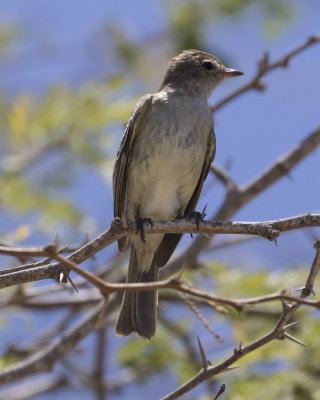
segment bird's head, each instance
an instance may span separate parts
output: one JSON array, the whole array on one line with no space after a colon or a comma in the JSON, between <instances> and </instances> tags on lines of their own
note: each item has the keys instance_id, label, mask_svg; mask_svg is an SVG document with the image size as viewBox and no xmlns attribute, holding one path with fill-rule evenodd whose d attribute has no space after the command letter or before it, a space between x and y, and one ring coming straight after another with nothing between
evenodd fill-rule
<instances>
[{"instance_id":1,"label":"bird's head","mask_svg":"<svg viewBox=\"0 0 320 400\"><path fill-rule=\"evenodd\" d=\"M225 80L226 78L239 76L244 74L242 72L225 67L219 59L209 53L197 50L186 50L172 59L166 72L161 88L167 87L176 88L183 88L191 93L205 95L209 97L216 86Z\"/></svg>"}]
</instances>

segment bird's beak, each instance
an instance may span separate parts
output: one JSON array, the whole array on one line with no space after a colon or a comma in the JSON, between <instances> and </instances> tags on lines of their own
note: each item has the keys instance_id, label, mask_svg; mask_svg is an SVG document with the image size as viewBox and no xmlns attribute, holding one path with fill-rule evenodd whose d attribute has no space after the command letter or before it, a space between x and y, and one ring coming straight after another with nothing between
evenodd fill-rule
<instances>
[{"instance_id":1,"label":"bird's beak","mask_svg":"<svg viewBox=\"0 0 320 400\"><path fill-rule=\"evenodd\" d=\"M235 77L240 76L244 74L243 72L232 69L226 69L223 74L225 78Z\"/></svg>"}]
</instances>

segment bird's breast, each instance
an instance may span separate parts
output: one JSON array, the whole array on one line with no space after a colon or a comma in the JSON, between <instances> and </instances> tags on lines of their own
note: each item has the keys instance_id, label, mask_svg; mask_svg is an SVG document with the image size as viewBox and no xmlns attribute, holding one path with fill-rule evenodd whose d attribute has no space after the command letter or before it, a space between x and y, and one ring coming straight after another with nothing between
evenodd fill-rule
<instances>
[{"instance_id":1,"label":"bird's breast","mask_svg":"<svg viewBox=\"0 0 320 400\"><path fill-rule=\"evenodd\" d=\"M128 174L128 189L129 215L136 213L138 208L141 216L156 219L168 219L173 218L182 213L190 200L193 194L201 174L207 149L208 136L212 125L212 120L206 119L207 114L201 116L201 112L194 107L188 109L180 102L178 107L172 104L166 107L156 106L143 122L141 131L137 132L130 159Z\"/></svg>"}]
</instances>

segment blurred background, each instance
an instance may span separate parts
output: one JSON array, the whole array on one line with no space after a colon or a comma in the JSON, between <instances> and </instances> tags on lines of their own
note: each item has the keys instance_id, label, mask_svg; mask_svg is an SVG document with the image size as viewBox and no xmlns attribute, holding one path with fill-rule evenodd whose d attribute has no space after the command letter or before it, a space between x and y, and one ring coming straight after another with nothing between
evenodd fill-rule
<instances>
[{"instance_id":1,"label":"blurred background","mask_svg":"<svg viewBox=\"0 0 320 400\"><path fill-rule=\"evenodd\" d=\"M167 64L171 57L185 49L195 48L214 53L229 67L243 71L245 76L227 81L216 90L209 102L213 105L254 76L264 51L269 49L271 62L303 43L313 34L319 34L320 6L317 0L300 1L278 0L203 0L79 1L1 0L0 8L0 242L8 244L29 246L47 244L57 238L60 244L78 245L108 228L113 216L111 177L113 164L125 125L138 98L146 93L158 90ZM158 399L191 377L199 368L200 357L196 348L196 334L200 337L210 360L214 362L227 355L240 340L247 342L265 333L274 325L280 305L258 320L249 316L230 315L225 317L204 309L209 321L225 340L221 346L184 305L172 305L163 301L164 315L156 339L150 344L134 338L126 339L115 337L111 323L104 333L104 376L108 384L121 382L102 394L96 389L92 375L95 361L93 348L100 345L96 334L89 335L65 361L57 364L51 375L67 377L69 383L58 389L64 399ZM227 168L238 185L247 183L314 130L319 123L320 61L320 45L314 45L291 60L289 68L275 70L264 78L266 91L251 91L220 109L214 115L217 140L216 164ZM312 235L320 234L319 228L281 234L277 246L265 240L255 240L203 254L201 260L204 266L198 274L188 278L203 287L208 279L217 292L224 295L253 296L303 284L314 256ZM242 368L223 377L228 389L223 399L320 399L320 368L316 361L319 356L320 326L317 312L308 312L309 318L298 333L311 347L305 351L292 343L273 343L239 363ZM251 221L273 220L310 212L320 212L320 193L318 181L319 149L296 167L291 173L243 207L233 219ZM13 343L29 348L34 337L52 327L69 312L67 308L39 310L17 308L4 308L1 317L2 331L0 347L3 367L22 357L7 350ZM208 179L198 206L200 211L207 202L207 216L213 215L223 201L225 189L212 175ZM221 381L217 380L202 385L184 398L210 399ZM109 261L117 252L116 246L111 246L85 264L91 270ZM1 256L1 269L22 264L17 260ZM57 392L47 392L33 398L53 399ZM198 359L186 356L190 348L195 349ZM191 242L186 234L178 252ZM126 260L122 260L118 278L126 269ZM181 332L187 332L188 344L181 342ZM306 319L306 310L302 310L301 318ZM4 297L16 289L3 292Z\"/></svg>"}]
</instances>

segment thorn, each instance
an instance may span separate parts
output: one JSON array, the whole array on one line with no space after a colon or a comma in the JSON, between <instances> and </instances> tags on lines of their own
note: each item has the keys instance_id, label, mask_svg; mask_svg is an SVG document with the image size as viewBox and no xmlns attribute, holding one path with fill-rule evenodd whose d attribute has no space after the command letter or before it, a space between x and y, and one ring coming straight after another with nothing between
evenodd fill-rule
<instances>
[{"instance_id":1,"label":"thorn","mask_svg":"<svg viewBox=\"0 0 320 400\"><path fill-rule=\"evenodd\" d=\"M207 207L207 203L206 203L201 213L202 220L203 219L206 217L206 213L205 212Z\"/></svg>"},{"instance_id":2,"label":"thorn","mask_svg":"<svg viewBox=\"0 0 320 400\"><path fill-rule=\"evenodd\" d=\"M309 44L312 44L318 41L319 41L319 37L317 35L314 35L310 36L310 37L308 41Z\"/></svg>"},{"instance_id":3,"label":"thorn","mask_svg":"<svg viewBox=\"0 0 320 400\"><path fill-rule=\"evenodd\" d=\"M263 71L268 64L269 54L267 50L265 51L264 51L263 55L259 61L258 59L258 64L259 72L263 72Z\"/></svg>"},{"instance_id":4,"label":"thorn","mask_svg":"<svg viewBox=\"0 0 320 400\"><path fill-rule=\"evenodd\" d=\"M291 323L284 326L283 329L284 330L286 330L292 327L302 323L302 321L295 321Z\"/></svg>"},{"instance_id":5,"label":"thorn","mask_svg":"<svg viewBox=\"0 0 320 400\"><path fill-rule=\"evenodd\" d=\"M314 290L312 289L314 288L311 288L301 287L296 290L300 292L301 292L302 295L308 297L311 293L314 297L316 295Z\"/></svg>"},{"instance_id":6,"label":"thorn","mask_svg":"<svg viewBox=\"0 0 320 400\"><path fill-rule=\"evenodd\" d=\"M84 238L83 244L84 244L88 243L90 239L89 238L89 234L87 233L85 233Z\"/></svg>"},{"instance_id":7,"label":"thorn","mask_svg":"<svg viewBox=\"0 0 320 400\"><path fill-rule=\"evenodd\" d=\"M56 233L54 237L54 242L53 242L57 247L59 243L58 233Z\"/></svg>"},{"instance_id":8,"label":"thorn","mask_svg":"<svg viewBox=\"0 0 320 400\"><path fill-rule=\"evenodd\" d=\"M288 303L283 300L282 301L282 307L284 312L288 312L292 307L292 305Z\"/></svg>"},{"instance_id":9,"label":"thorn","mask_svg":"<svg viewBox=\"0 0 320 400\"><path fill-rule=\"evenodd\" d=\"M59 277L59 282L62 283L65 279L64 273L62 272L60 272Z\"/></svg>"},{"instance_id":10,"label":"thorn","mask_svg":"<svg viewBox=\"0 0 320 400\"><path fill-rule=\"evenodd\" d=\"M281 63L281 66L284 67L288 67L290 59L289 57L285 57Z\"/></svg>"},{"instance_id":11,"label":"thorn","mask_svg":"<svg viewBox=\"0 0 320 400\"><path fill-rule=\"evenodd\" d=\"M234 365L236 366L231 366L225 369L225 371L231 371L240 367L238 366Z\"/></svg>"},{"instance_id":12,"label":"thorn","mask_svg":"<svg viewBox=\"0 0 320 400\"><path fill-rule=\"evenodd\" d=\"M67 275L66 277L68 281L76 292L79 293L79 292L76 286L70 277L70 276Z\"/></svg>"},{"instance_id":13,"label":"thorn","mask_svg":"<svg viewBox=\"0 0 320 400\"><path fill-rule=\"evenodd\" d=\"M238 348L234 348L234 354L236 355L240 354L241 356L242 352L242 343L241 341Z\"/></svg>"},{"instance_id":14,"label":"thorn","mask_svg":"<svg viewBox=\"0 0 320 400\"><path fill-rule=\"evenodd\" d=\"M284 331L283 336L286 338L304 347L307 347L303 342L297 339L285 332Z\"/></svg>"},{"instance_id":15,"label":"thorn","mask_svg":"<svg viewBox=\"0 0 320 400\"><path fill-rule=\"evenodd\" d=\"M225 392L226 386L225 384L221 384L218 392L214 398L213 399L213 400L217 400L220 396L222 394Z\"/></svg>"},{"instance_id":16,"label":"thorn","mask_svg":"<svg viewBox=\"0 0 320 400\"><path fill-rule=\"evenodd\" d=\"M200 340L198 336L197 335L198 344L200 351L201 356L202 364L204 370L207 370L208 366L208 360L206 358L205 353Z\"/></svg>"},{"instance_id":17,"label":"thorn","mask_svg":"<svg viewBox=\"0 0 320 400\"><path fill-rule=\"evenodd\" d=\"M266 88L266 84L262 81L260 79L256 82L255 82L254 86L253 86L256 90L261 92L265 90Z\"/></svg>"},{"instance_id":18,"label":"thorn","mask_svg":"<svg viewBox=\"0 0 320 400\"><path fill-rule=\"evenodd\" d=\"M54 244L50 244L43 247L45 248L43 248L46 253L47 254L49 258L53 259L57 253L57 244L53 243Z\"/></svg>"},{"instance_id":19,"label":"thorn","mask_svg":"<svg viewBox=\"0 0 320 400\"><path fill-rule=\"evenodd\" d=\"M264 65L268 65L269 63L269 52L267 49L264 53L263 57L263 61Z\"/></svg>"}]
</instances>

